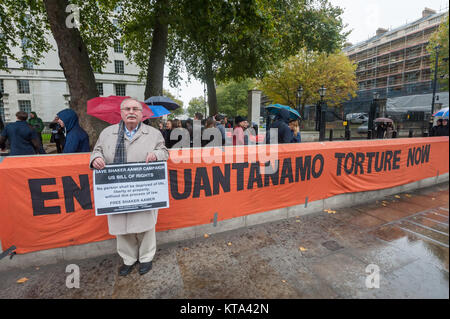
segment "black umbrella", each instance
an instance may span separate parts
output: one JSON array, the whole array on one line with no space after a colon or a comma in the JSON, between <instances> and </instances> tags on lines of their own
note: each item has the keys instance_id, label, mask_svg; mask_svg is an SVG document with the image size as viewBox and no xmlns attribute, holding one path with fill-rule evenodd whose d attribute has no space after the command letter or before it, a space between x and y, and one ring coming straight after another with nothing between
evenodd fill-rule
<instances>
[{"instance_id":1,"label":"black umbrella","mask_svg":"<svg viewBox=\"0 0 450 319\"><path fill-rule=\"evenodd\" d=\"M181 106L169 98L165 96L153 96L144 101L144 102L149 105L160 105L164 106L167 109L172 111L177 109Z\"/></svg>"}]
</instances>

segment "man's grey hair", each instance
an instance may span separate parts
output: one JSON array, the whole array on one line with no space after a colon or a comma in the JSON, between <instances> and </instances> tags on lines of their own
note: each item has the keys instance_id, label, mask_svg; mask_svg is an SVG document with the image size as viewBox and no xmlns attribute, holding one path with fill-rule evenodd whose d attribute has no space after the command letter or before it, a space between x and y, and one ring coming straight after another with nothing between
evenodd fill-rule
<instances>
[{"instance_id":1,"label":"man's grey hair","mask_svg":"<svg viewBox=\"0 0 450 319\"><path fill-rule=\"evenodd\" d=\"M136 99L131 97L132 98L127 98L122 101L120 105L120 109L122 109L126 102L130 101L134 101L138 103L141 107L142 109L142 105L140 101Z\"/></svg>"}]
</instances>

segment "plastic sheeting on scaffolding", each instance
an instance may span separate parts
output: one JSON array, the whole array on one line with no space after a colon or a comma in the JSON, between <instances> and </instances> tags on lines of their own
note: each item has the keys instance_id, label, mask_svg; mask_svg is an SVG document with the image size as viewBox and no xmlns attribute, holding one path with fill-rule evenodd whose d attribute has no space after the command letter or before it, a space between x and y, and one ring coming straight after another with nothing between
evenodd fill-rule
<instances>
[{"instance_id":1,"label":"plastic sheeting on scaffolding","mask_svg":"<svg viewBox=\"0 0 450 319\"><path fill-rule=\"evenodd\" d=\"M397 113L406 113L409 111L413 111L417 112L422 111L426 113L431 113L432 94L425 94L421 95L412 95L392 98L388 98L386 104L386 110L388 114ZM449 92L440 92L436 94L435 107L434 111L437 111L441 108L449 106Z\"/></svg>"}]
</instances>

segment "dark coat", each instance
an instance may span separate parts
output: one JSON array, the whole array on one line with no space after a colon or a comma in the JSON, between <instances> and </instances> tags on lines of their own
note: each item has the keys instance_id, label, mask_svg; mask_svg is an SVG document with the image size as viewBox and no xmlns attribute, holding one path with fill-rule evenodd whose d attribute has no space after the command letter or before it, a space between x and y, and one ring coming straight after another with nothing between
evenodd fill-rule
<instances>
[{"instance_id":1,"label":"dark coat","mask_svg":"<svg viewBox=\"0 0 450 319\"><path fill-rule=\"evenodd\" d=\"M34 155L40 152L36 150L39 146L39 142L37 134L35 130L31 128L29 124L25 121L16 121L16 122L8 124L4 129L1 134L0 148L4 148L4 141L9 140L10 144L10 156L19 155Z\"/></svg>"},{"instance_id":2,"label":"dark coat","mask_svg":"<svg viewBox=\"0 0 450 319\"><path fill-rule=\"evenodd\" d=\"M90 152L89 141L89 137L87 133L80 127L78 121L78 117L75 112L71 109L66 109L61 111L56 115L64 122L64 126L66 129L66 138L63 153Z\"/></svg>"},{"instance_id":3,"label":"dark coat","mask_svg":"<svg viewBox=\"0 0 450 319\"><path fill-rule=\"evenodd\" d=\"M278 129L278 142L279 144L288 143L292 143L294 139L293 133L292 132L288 125L290 117L290 115L289 111L285 109L281 109L279 114L276 117L275 122L270 125L270 129L275 128ZM270 143L270 130L266 133L266 143Z\"/></svg>"}]
</instances>

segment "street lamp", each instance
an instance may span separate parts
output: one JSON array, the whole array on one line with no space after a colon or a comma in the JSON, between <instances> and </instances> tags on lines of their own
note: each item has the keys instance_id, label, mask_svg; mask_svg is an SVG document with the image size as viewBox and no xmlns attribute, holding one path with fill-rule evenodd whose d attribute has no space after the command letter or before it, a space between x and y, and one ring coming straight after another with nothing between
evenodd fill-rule
<instances>
[{"instance_id":1,"label":"street lamp","mask_svg":"<svg viewBox=\"0 0 450 319\"><path fill-rule=\"evenodd\" d=\"M297 106L299 114L300 114L301 104L301 98L303 91L303 89L301 85L300 85L297 90L296 94L297 98ZM303 119L303 114L301 114L301 115Z\"/></svg>"},{"instance_id":2,"label":"street lamp","mask_svg":"<svg viewBox=\"0 0 450 319\"><path fill-rule=\"evenodd\" d=\"M368 124L368 138L371 139L373 138L374 134L374 122L377 112L378 104L378 100L380 96L379 92L375 92L377 91L373 92L373 100L370 106Z\"/></svg>"},{"instance_id":3,"label":"street lamp","mask_svg":"<svg viewBox=\"0 0 450 319\"><path fill-rule=\"evenodd\" d=\"M319 106L319 111L317 115L319 116L319 125L318 130L319 128L319 141L323 141L325 138L325 132L326 112L326 106L324 105L323 98L325 97L326 91L328 89L326 89L323 84L319 90L320 99Z\"/></svg>"},{"instance_id":4,"label":"street lamp","mask_svg":"<svg viewBox=\"0 0 450 319\"><path fill-rule=\"evenodd\" d=\"M433 93L432 98L431 113L430 117L429 126L428 135L430 135L432 127L433 127L433 118L432 116L434 112L435 98L437 82L437 78L438 62L439 52L441 47L442 46L438 44L438 45L434 47L434 48L436 52L435 67L434 74Z\"/></svg>"}]
</instances>

